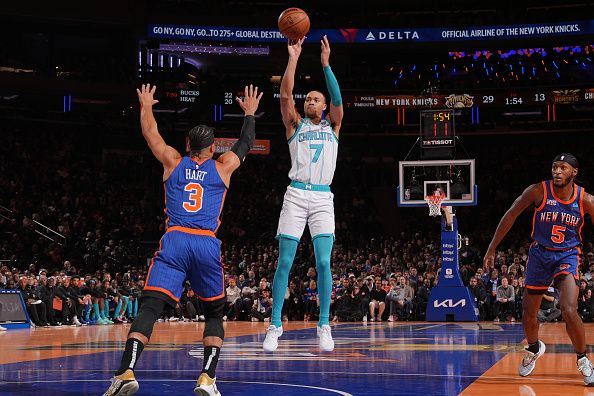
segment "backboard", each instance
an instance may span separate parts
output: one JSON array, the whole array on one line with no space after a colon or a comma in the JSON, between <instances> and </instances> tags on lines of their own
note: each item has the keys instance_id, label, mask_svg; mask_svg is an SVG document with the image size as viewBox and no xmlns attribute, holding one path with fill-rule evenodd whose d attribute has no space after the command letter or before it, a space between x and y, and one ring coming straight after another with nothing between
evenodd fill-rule
<instances>
[{"instance_id":1,"label":"backboard","mask_svg":"<svg viewBox=\"0 0 594 396\"><path fill-rule=\"evenodd\" d=\"M462 160L439 160L399 161L399 185L397 189L397 200L399 206L418 207L426 207L425 196L431 195L439 188L446 196L443 206L472 206L477 204L477 187L475 183L475 159L464 159Z\"/></svg>"}]
</instances>

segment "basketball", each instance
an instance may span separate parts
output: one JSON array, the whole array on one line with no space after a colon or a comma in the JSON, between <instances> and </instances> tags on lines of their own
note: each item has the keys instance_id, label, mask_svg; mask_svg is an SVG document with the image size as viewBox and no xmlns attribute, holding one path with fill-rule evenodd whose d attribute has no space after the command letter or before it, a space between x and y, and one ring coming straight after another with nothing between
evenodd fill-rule
<instances>
[{"instance_id":1,"label":"basketball","mask_svg":"<svg viewBox=\"0 0 594 396\"><path fill-rule=\"evenodd\" d=\"M306 12L299 8L288 8L281 13L278 20L278 26L281 33L290 40L296 40L302 38L308 33L310 26L310 21Z\"/></svg>"}]
</instances>

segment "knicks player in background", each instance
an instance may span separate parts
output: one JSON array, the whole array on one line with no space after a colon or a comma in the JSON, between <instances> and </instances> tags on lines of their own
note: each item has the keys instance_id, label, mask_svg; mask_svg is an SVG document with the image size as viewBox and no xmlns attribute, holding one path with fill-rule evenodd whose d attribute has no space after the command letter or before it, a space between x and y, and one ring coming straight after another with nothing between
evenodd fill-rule
<instances>
[{"instance_id":1,"label":"knicks player in background","mask_svg":"<svg viewBox=\"0 0 594 396\"><path fill-rule=\"evenodd\" d=\"M271 352L278 348L278 339L282 334L281 314L289 275L300 239L307 223L313 240L318 282L320 314L317 329L320 349L324 351L332 351L334 347L329 321L329 314L332 286L332 277L330 269L330 261L334 240L335 229L333 195L330 188L336 165L338 146L338 136L344 114L339 86L329 64L330 50L328 39L325 35L321 41L321 61L328 91L330 95L329 113L323 118L324 111L328 108L325 97L320 91L312 91L307 94L304 105L304 118L297 112L292 95L296 68L304 39L288 44L289 61L280 88L281 111L292 164L289 174L291 181L286 191L278 225L279 255L278 264L273 282L273 306L271 322L262 349Z\"/></svg>"},{"instance_id":2,"label":"knicks player in background","mask_svg":"<svg viewBox=\"0 0 594 396\"><path fill-rule=\"evenodd\" d=\"M134 368L151 336L155 322L167 305L175 307L184 289L184 281L189 280L193 289L203 303L206 320L203 336L204 354L203 368L194 390L195 394L205 396L220 396L215 384L215 372L224 338L223 319L225 306L224 274L220 256L221 241L215 237L220 224L220 217L232 173L239 167L252 146L255 136L255 126L254 115L263 93L258 94L258 88L246 87L244 100L236 99L246 114L239 139L228 152L213 160L215 149L214 129L204 125L200 125L190 130L186 138L187 156L182 157L178 151L165 143L158 131L152 108L158 101L154 99L156 86L144 85L137 91L141 107L141 119L142 133L154 155L164 166L163 179L165 194L166 231L163 236L148 273L142 295L142 304L139 312L131 327L120 366L104 396L125 395L135 394L139 387L134 375Z\"/></svg>"},{"instance_id":3,"label":"knicks player in background","mask_svg":"<svg viewBox=\"0 0 594 396\"><path fill-rule=\"evenodd\" d=\"M582 187L574 183L578 170L578 161L572 154L564 153L556 157L552 165L552 180L531 185L517 198L501 220L485 255L484 262L486 270L493 267L496 248L511 228L517 216L532 204L535 208L533 218L532 244L529 250L529 257L526 266L525 290L523 300L523 325L528 345L519 368L519 376L528 376L534 370L536 360L545 353L545 344L538 339L539 327L537 315L544 294L553 282L560 293L559 301L567 332L574 346L577 356L577 367L583 376L585 385L594 385L594 377L593 366L586 354L585 330L577 310L578 288L577 284L581 237L585 214L589 214L594 222L594 197L584 191Z\"/></svg>"}]
</instances>

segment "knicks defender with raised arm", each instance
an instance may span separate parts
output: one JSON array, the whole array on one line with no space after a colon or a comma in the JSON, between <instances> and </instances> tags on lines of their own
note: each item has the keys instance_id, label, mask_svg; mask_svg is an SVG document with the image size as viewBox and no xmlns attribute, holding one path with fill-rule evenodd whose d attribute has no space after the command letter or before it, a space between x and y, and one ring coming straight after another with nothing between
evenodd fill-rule
<instances>
[{"instance_id":1,"label":"knicks defender with raised arm","mask_svg":"<svg viewBox=\"0 0 594 396\"><path fill-rule=\"evenodd\" d=\"M329 64L330 47L326 35L321 42L321 62L331 100L328 115L323 118L323 112L328 108L324 95L318 91L310 91L305 99L304 110L305 117L301 117L296 110L292 95L296 66L302 47L303 39L288 44L289 60L280 88L281 111L292 163L289 175L291 182L286 191L278 225L277 238L279 242L279 260L273 283L273 305L272 318L263 346L265 351L275 351L278 346L278 339L282 334L281 314L290 271L300 239L307 223L313 240L318 282L320 313L317 331L320 349L324 351L332 351L334 347L329 321L329 311L332 287L332 277L330 269L330 260L334 239L335 227L333 197L330 187L335 171L338 149L338 136L344 114L339 86Z\"/></svg>"},{"instance_id":2,"label":"knicks defender with raised arm","mask_svg":"<svg viewBox=\"0 0 594 396\"><path fill-rule=\"evenodd\" d=\"M144 85L137 91L141 107L141 119L142 133L155 157L162 163L164 169L163 178L165 193L166 231L162 238L148 273L145 286L142 293L142 303L139 312L130 329L120 366L104 396L127 396L136 393L140 387L134 376L134 368L151 336L155 322L167 305L175 307L184 289L185 280L189 280L192 288L202 301L206 319L203 335L204 355L203 368L194 390L195 394L201 396L221 396L215 384L215 372L224 338L223 318L225 305L224 275L220 255L221 242L216 236L225 199L232 173L239 167L252 146L255 136L255 124L254 115L261 97L252 86L245 88L245 98L238 101L245 113L245 117L240 138L229 151L214 160L215 145L214 129L204 125L200 125L191 129L186 138L187 156L182 157L178 151L165 143L158 130L151 106L158 102L153 98L156 86Z\"/></svg>"}]
</instances>

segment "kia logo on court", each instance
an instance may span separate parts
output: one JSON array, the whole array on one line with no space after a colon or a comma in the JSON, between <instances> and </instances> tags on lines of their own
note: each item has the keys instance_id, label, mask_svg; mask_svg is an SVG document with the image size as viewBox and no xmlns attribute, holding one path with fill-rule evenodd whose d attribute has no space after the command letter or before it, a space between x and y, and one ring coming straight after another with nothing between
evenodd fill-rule
<instances>
[{"instance_id":1,"label":"kia logo on court","mask_svg":"<svg viewBox=\"0 0 594 396\"><path fill-rule=\"evenodd\" d=\"M440 300L435 300L434 303L434 308L454 308L458 306L463 307L466 305L466 299L461 299L455 303L454 304L452 299L446 299L440 302L438 301Z\"/></svg>"}]
</instances>

